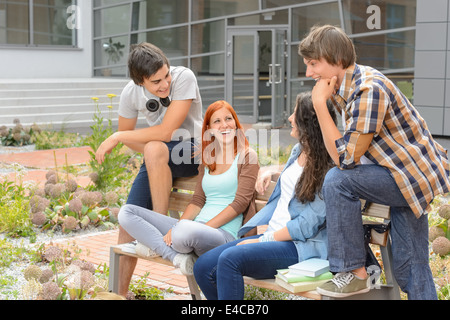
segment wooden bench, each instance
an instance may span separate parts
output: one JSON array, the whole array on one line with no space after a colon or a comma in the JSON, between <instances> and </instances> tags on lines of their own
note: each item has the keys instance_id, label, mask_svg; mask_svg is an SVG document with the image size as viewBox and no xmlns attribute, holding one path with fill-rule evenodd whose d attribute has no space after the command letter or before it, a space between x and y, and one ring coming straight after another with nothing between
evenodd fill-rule
<instances>
[{"instance_id":1,"label":"wooden bench","mask_svg":"<svg viewBox=\"0 0 450 320\"><path fill-rule=\"evenodd\" d=\"M371 243L381 246L380 247L385 274L386 284L382 284L376 289L372 289L368 293L349 297L353 299L399 299L400 297L398 286L393 276L392 262L392 256L388 232L380 234L373 230L371 231ZM191 198L196 185L196 177L189 178L179 178L175 179L169 202L169 215L176 218L180 218L180 214L184 211ZM116 293L118 292L120 256L126 255L159 263L172 266L171 262L160 257L147 258L139 256L126 249L126 244L112 246L110 249L110 257L109 290ZM383 219L383 223L388 223L390 216L389 207L376 204L370 204L363 213L364 215ZM257 287L293 294L275 283L275 279L271 279L259 280L248 277L244 277L245 283ZM264 195L258 195L256 201L256 211L262 209L267 202L276 184L272 181ZM193 300L201 300L201 294L198 286L195 280L194 276L186 276ZM320 295L315 291L295 293L303 297L320 300L329 298ZM380 223L371 221L366 223Z\"/></svg>"}]
</instances>

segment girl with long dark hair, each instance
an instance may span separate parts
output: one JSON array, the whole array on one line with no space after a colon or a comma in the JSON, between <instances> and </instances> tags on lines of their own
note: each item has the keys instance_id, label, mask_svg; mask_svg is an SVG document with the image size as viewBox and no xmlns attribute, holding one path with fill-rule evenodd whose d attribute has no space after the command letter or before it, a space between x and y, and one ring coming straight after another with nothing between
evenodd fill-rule
<instances>
[{"instance_id":1,"label":"girl with long dark hair","mask_svg":"<svg viewBox=\"0 0 450 320\"><path fill-rule=\"evenodd\" d=\"M224 244L209 251L200 257L194 266L194 273L196 280L207 299L233 300L244 299L244 286L243 275L259 279L273 278L278 269L283 269L300 261L315 257L327 260L327 240L325 218L325 204L321 196L322 184L327 171L334 165L324 145L318 121L313 106L310 93L303 93L298 96L295 111L289 118L292 128L291 135L300 141L294 146L289 159L278 180L275 188L265 207L258 212L252 219L241 228L238 235L243 235L257 226L268 225L267 230L261 235L252 236ZM256 184L256 190L261 193L265 191L273 173L261 175ZM330 104L329 111L336 121L334 110Z\"/></svg>"}]
</instances>

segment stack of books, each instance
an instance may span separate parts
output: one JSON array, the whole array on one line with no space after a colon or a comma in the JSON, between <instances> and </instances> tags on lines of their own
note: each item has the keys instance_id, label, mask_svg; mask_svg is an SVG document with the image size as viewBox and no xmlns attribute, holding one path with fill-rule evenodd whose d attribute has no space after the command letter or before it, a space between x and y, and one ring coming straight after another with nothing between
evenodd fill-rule
<instances>
[{"instance_id":1,"label":"stack of books","mask_svg":"<svg viewBox=\"0 0 450 320\"><path fill-rule=\"evenodd\" d=\"M277 270L277 274L275 276L275 282L284 288L294 293L314 290L319 286L333 278L333 274L329 270L329 263L327 260L312 258L290 266L286 269Z\"/></svg>"}]
</instances>

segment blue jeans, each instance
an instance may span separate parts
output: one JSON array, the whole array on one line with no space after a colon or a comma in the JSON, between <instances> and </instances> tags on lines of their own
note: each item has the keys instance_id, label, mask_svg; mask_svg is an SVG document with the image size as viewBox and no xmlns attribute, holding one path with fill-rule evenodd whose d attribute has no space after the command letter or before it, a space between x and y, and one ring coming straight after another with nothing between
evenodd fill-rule
<instances>
[{"instance_id":1,"label":"blue jeans","mask_svg":"<svg viewBox=\"0 0 450 320\"><path fill-rule=\"evenodd\" d=\"M249 276L258 279L262 279L273 278L279 269L283 269L298 262L298 253L294 244L292 241L280 242L278 241L248 244L237 246L243 239L239 239L213 249L200 256L194 266L194 275L199 286L205 296L209 300L242 300L244 297L244 285L243 276ZM246 237L245 239L251 239L258 238L259 236Z\"/></svg>"},{"instance_id":2,"label":"blue jeans","mask_svg":"<svg viewBox=\"0 0 450 320\"><path fill-rule=\"evenodd\" d=\"M183 151L190 150L192 155L194 153L195 145L193 140L189 141L171 141L166 144L169 150L169 162L168 164L171 170L173 178L196 176L198 173L198 163L194 163L196 159L192 158L192 163L183 163L179 164L172 161L172 154L183 158ZM127 200L127 204L133 204L151 210L153 209L150 189L148 175L145 163L143 163L133 183Z\"/></svg>"},{"instance_id":3,"label":"blue jeans","mask_svg":"<svg viewBox=\"0 0 450 320\"><path fill-rule=\"evenodd\" d=\"M327 225L329 249L330 270L334 272L347 272L364 266L366 257L362 221L360 198L375 203L391 206L391 228L390 235L392 244L394 275L401 289L408 294L408 299L438 299L429 264L428 239L428 216L424 215L417 219L408 205L388 170L378 165L361 165L349 170L341 170L335 167L329 171L325 178L323 190L327 213Z\"/></svg>"}]
</instances>

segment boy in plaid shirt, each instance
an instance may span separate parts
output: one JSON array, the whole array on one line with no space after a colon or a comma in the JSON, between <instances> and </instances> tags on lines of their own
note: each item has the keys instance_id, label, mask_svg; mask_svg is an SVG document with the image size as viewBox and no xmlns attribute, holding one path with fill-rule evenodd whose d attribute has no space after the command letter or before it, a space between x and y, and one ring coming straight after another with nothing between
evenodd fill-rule
<instances>
[{"instance_id":1,"label":"boy in plaid shirt","mask_svg":"<svg viewBox=\"0 0 450 320\"><path fill-rule=\"evenodd\" d=\"M450 192L448 152L434 141L423 118L396 86L385 76L373 68L356 64L356 55L353 43L340 27L328 26L314 27L299 45L299 53L304 59L307 69L306 75L317 81L313 91L313 101L328 151L336 165L326 176L323 189L327 210L327 221L330 269L337 273L334 279L318 288L321 294L336 297L344 297L369 291L370 287L365 267L366 255L362 222L360 199L391 206L391 233L393 255L394 275L402 290L408 294L409 299L436 299L437 295L429 266L427 209L436 195ZM340 132L326 110L326 100L331 98L342 117L344 133Z\"/></svg>"}]
</instances>

